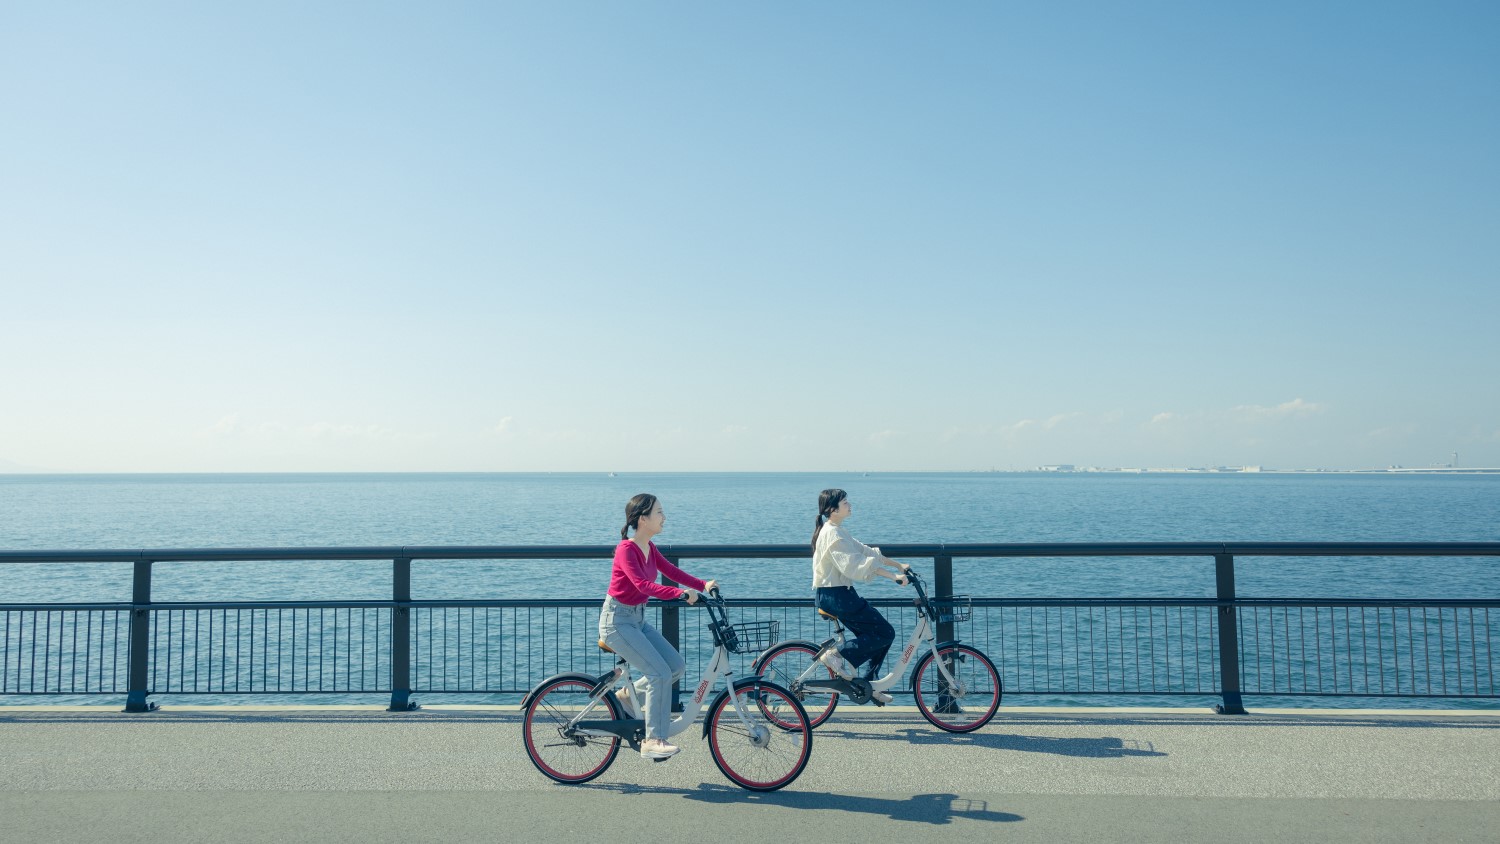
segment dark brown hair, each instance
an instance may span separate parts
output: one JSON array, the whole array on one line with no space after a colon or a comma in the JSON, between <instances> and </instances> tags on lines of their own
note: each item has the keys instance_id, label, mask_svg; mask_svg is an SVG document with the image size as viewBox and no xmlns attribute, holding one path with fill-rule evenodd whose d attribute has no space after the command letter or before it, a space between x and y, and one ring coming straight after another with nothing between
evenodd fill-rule
<instances>
[{"instance_id":1,"label":"dark brown hair","mask_svg":"<svg viewBox=\"0 0 1500 844\"><path fill-rule=\"evenodd\" d=\"M630 499L625 508L626 523L620 532L622 540L629 538L629 531L637 528L639 519L650 514L657 503L657 497L647 493L640 493Z\"/></svg>"},{"instance_id":2,"label":"dark brown hair","mask_svg":"<svg viewBox=\"0 0 1500 844\"><path fill-rule=\"evenodd\" d=\"M812 537L812 547L815 552L818 536L825 522L825 518L839 507L842 502L847 498L847 494L843 489L824 489L819 495L818 512Z\"/></svg>"}]
</instances>

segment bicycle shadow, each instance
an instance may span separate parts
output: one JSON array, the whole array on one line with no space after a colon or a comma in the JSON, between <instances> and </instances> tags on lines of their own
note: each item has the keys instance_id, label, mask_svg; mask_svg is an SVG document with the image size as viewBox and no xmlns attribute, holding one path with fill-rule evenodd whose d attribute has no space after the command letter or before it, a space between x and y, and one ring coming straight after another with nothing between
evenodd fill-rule
<instances>
[{"instance_id":1,"label":"bicycle shadow","mask_svg":"<svg viewBox=\"0 0 1500 844\"><path fill-rule=\"evenodd\" d=\"M857 741L892 741L921 745L966 746L988 749L1035 753L1045 753L1083 758L1165 757L1167 753L1156 750L1152 742L1130 740L1109 736L1085 738L1055 737L1000 733L969 733L961 734L937 733L920 728L903 728L890 733L871 733L832 729L825 727L819 729L817 734Z\"/></svg>"},{"instance_id":2,"label":"bicycle shadow","mask_svg":"<svg viewBox=\"0 0 1500 844\"><path fill-rule=\"evenodd\" d=\"M965 798L953 793L918 794L906 799L896 799L829 793L779 791L773 792L754 792L715 783L705 783L696 789L642 786L633 784L597 784L591 783L573 787L610 791L625 795L640 794L678 794L688 800L721 805L733 804L775 806L787 809L841 811L880 815L892 820L945 826L957 819L996 823L1006 823L1026 820L1023 816L1008 812L990 810L988 801Z\"/></svg>"}]
</instances>

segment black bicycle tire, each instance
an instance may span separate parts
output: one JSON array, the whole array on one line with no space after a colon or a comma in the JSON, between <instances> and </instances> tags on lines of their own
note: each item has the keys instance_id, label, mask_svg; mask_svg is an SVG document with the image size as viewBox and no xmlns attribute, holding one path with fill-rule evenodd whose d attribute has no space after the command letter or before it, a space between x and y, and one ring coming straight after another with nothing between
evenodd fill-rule
<instances>
[{"instance_id":1,"label":"black bicycle tire","mask_svg":"<svg viewBox=\"0 0 1500 844\"><path fill-rule=\"evenodd\" d=\"M938 652L953 651L960 651L978 658L989 670L995 681L995 692L993 702L981 720L968 725L955 727L941 721L927 708L920 686L922 677L929 665L935 658L934 652L930 650L919 660L912 675L913 681L912 685L915 701L919 711L928 722L942 730L952 733L966 733L978 730L990 722L998 711L1003 695L1002 683L999 671L988 656L974 647L962 644L950 644L941 648Z\"/></svg>"},{"instance_id":2,"label":"black bicycle tire","mask_svg":"<svg viewBox=\"0 0 1500 844\"><path fill-rule=\"evenodd\" d=\"M620 750L621 740L618 736L613 740L603 762L584 776L569 777L551 768L538 758L538 752L534 746L530 727L533 720L533 715L539 705L554 688L564 683L576 683L581 686L587 681L577 677L562 677L554 680L546 687L529 696L527 707L522 714L522 738L529 760L542 774L559 783L571 785L585 783L603 774L614 762ZM609 709L612 721L624 717L613 695L607 695L604 701Z\"/></svg>"}]
</instances>

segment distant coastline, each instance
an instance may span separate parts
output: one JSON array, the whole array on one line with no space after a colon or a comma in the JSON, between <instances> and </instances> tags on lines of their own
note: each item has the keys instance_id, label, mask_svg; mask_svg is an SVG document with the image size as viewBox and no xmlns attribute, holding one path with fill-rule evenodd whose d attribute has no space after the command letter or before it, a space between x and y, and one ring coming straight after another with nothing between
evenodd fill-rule
<instances>
[{"instance_id":1,"label":"distant coastline","mask_svg":"<svg viewBox=\"0 0 1500 844\"><path fill-rule=\"evenodd\" d=\"M167 471L163 472L17 471L0 468L0 478L10 481L41 480L138 479L155 481L241 478L267 482L278 479L479 478L491 476L541 477L545 476L618 478L623 481L632 478L663 476L774 476L783 475L830 476L839 475L876 476L1004 474L1015 475L1140 475L1388 475L1500 475L1500 468L1392 467L1381 469L1275 468L1254 466L1178 467L1101 467L1062 464L1022 468L899 470L865 470L845 469L778 471L714 470L651 470L616 472L589 470L530 470L416 471L412 470L326 471Z\"/></svg>"},{"instance_id":2,"label":"distant coastline","mask_svg":"<svg viewBox=\"0 0 1500 844\"><path fill-rule=\"evenodd\" d=\"M1076 474L1081 473L1151 474L1403 474L1439 474L1443 475L1464 474L1500 474L1500 468L1438 466L1434 467L1407 467L1395 466L1377 469L1269 468L1258 466L1232 466L1172 468L1143 468L1125 467L1111 468L1058 464L1035 467L1029 470L1010 470L1019 472Z\"/></svg>"}]
</instances>

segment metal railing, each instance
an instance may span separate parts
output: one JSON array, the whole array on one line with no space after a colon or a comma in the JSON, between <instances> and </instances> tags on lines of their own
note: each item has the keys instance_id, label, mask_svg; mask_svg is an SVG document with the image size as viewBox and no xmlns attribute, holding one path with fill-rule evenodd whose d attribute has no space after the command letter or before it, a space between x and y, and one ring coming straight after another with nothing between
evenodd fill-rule
<instances>
[{"instance_id":1,"label":"metal railing","mask_svg":"<svg viewBox=\"0 0 1500 844\"><path fill-rule=\"evenodd\" d=\"M592 646L599 600L412 600L413 561L609 559L611 546L417 547L0 552L0 564L112 563L133 565L132 601L125 603L0 603L0 695L125 694L127 711L148 711L150 695L389 694L392 710L410 709L414 693L519 694L546 675L569 670L604 671L607 657ZM883 545L885 552L904 559L931 558L935 597L954 595L953 560L994 558L1199 557L1214 561L1215 598L974 598L969 620L938 624L939 639L961 638L985 650L1000 668L1007 695L1197 695L1221 697L1220 712L1243 713L1243 695L1496 698L1493 645L1500 636L1500 595L1461 599L1242 599L1235 596L1235 557L1500 557L1500 542L1465 543L1194 543ZM391 600L153 602L151 591L154 564L216 561L385 561L391 573ZM779 619L783 638L821 639L827 632L803 597L730 601L737 619ZM678 602L652 605L654 623L694 666L712 650L699 613ZM805 545L662 545L669 560L807 558ZM889 614L900 642L916 621L909 600L872 600Z\"/></svg>"}]
</instances>

